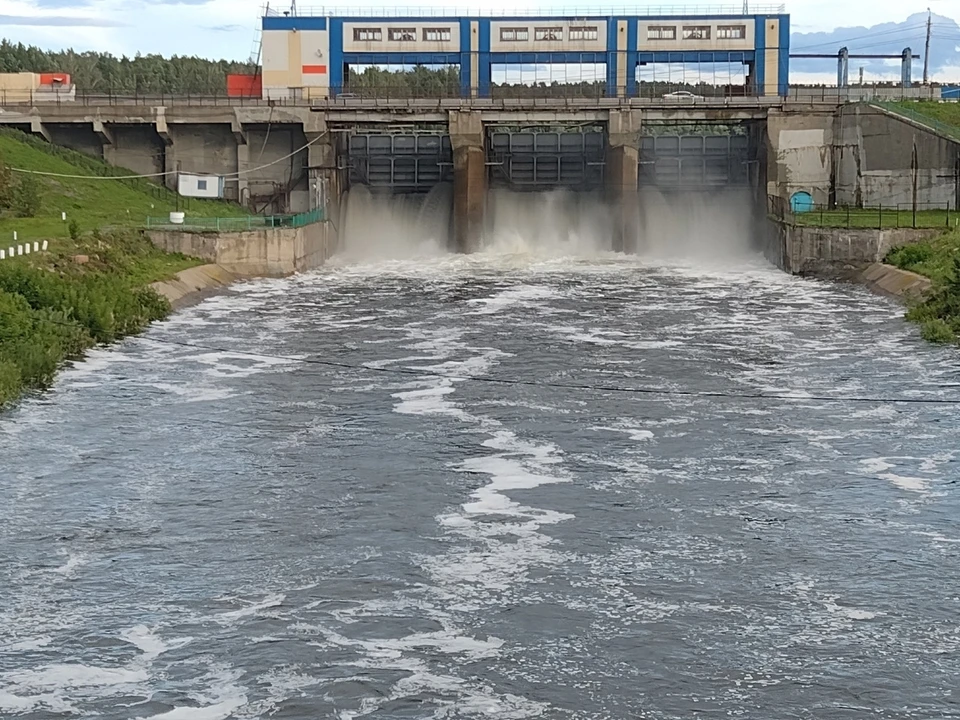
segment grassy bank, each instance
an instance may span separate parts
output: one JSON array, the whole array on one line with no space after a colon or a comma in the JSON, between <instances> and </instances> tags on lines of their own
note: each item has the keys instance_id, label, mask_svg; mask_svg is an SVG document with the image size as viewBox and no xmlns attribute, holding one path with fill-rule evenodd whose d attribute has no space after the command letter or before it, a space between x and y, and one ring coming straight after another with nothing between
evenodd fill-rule
<instances>
[{"instance_id":1,"label":"grassy bank","mask_svg":"<svg viewBox=\"0 0 960 720\"><path fill-rule=\"evenodd\" d=\"M805 212L797 212L793 216L797 225L820 227L874 229L918 228L951 228L960 225L960 213L947 207L918 209L915 214L912 209L903 204L885 207L825 209L815 208Z\"/></svg>"},{"instance_id":2,"label":"grassy bank","mask_svg":"<svg viewBox=\"0 0 960 720\"><path fill-rule=\"evenodd\" d=\"M960 339L960 229L954 229L931 240L894 249L885 257L885 262L930 278L934 282L931 291L925 299L911 307L907 314L908 319L919 324L924 338L932 342L945 343L957 343Z\"/></svg>"},{"instance_id":3,"label":"grassy bank","mask_svg":"<svg viewBox=\"0 0 960 720\"><path fill-rule=\"evenodd\" d=\"M20 168L80 177L32 176L27 185L33 199L34 217L18 217L24 210L16 201L0 214L0 249L25 242L49 240L48 251L0 260L0 407L17 398L23 391L47 387L64 361L81 355L87 348L139 332L152 321L164 317L170 311L168 302L148 288L149 284L203 261L159 251L138 230L148 215L159 215L175 208L176 195L146 180L106 180L97 178L130 174L127 170L107 166L100 161L12 131L0 130L0 159L7 168ZM244 216L241 208L220 202L190 200L190 215L203 217ZM11 172L13 196L21 195L24 174ZM68 222L61 220L61 212L67 212ZM16 244L11 237L14 229L18 235Z\"/></svg>"}]
</instances>

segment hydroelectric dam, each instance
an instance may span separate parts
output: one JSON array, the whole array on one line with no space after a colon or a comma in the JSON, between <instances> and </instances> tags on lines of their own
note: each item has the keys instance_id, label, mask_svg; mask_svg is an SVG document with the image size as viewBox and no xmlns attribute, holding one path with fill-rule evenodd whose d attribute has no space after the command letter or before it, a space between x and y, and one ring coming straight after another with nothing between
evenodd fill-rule
<instances>
[{"instance_id":1,"label":"hydroelectric dam","mask_svg":"<svg viewBox=\"0 0 960 720\"><path fill-rule=\"evenodd\" d=\"M88 153L175 187L180 173L224 177L222 196L262 213L292 213L321 208L337 233L348 232L357 198L431 216L431 229L452 251L474 252L505 217L508 193L565 193L564 213L585 202L601 210L594 235L604 235L609 250L637 251L645 225L659 221L654 210L670 208L670 197L708 194L721 206L723 195L735 196L739 214L760 223L777 203L788 204L798 195L822 207L919 205L956 208L958 190L948 179L955 174L959 145L920 124L869 103L803 103L776 98L707 98L688 103L630 98L422 99L373 100L362 98L205 106L170 98L162 105L135 103L12 106L0 115L0 123Z\"/></svg>"}]
</instances>

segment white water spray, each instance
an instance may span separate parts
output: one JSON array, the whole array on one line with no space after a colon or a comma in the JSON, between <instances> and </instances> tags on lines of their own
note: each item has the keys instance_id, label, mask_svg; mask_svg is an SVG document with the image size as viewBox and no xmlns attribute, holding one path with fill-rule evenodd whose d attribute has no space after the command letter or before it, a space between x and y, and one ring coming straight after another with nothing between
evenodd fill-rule
<instances>
[{"instance_id":1,"label":"white water spray","mask_svg":"<svg viewBox=\"0 0 960 720\"><path fill-rule=\"evenodd\" d=\"M484 233L480 248L485 252L497 254L531 255L538 257L591 257L611 251L613 232L612 217L600 194L562 190L521 193L499 189L488 192Z\"/></svg>"},{"instance_id":2,"label":"white water spray","mask_svg":"<svg viewBox=\"0 0 960 720\"><path fill-rule=\"evenodd\" d=\"M750 255L756 230L751 209L751 193L749 189L727 188L695 192L662 192L654 187L643 187L638 194L639 216L640 221L637 251L640 256L662 259L711 262Z\"/></svg>"},{"instance_id":3,"label":"white water spray","mask_svg":"<svg viewBox=\"0 0 960 720\"><path fill-rule=\"evenodd\" d=\"M448 184L438 184L425 195L373 194L365 186L357 185L344 195L340 229L341 243L340 258L349 261L408 260L442 255L448 252L452 214L452 187Z\"/></svg>"},{"instance_id":4,"label":"white water spray","mask_svg":"<svg viewBox=\"0 0 960 720\"><path fill-rule=\"evenodd\" d=\"M593 258L612 253L616 219L623 214L599 193L559 189L545 192L517 192L494 188L487 193L484 229L479 252L491 255L530 257L540 259ZM710 263L749 255L754 231L750 190L721 188L707 192L662 192L656 188L643 187L635 198L639 220L635 245L639 256L660 260L703 261ZM370 262L435 258L452 252L452 186L443 183L424 195L372 194L365 186L356 186L343 197L340 259L349 262Z\"/></svg>"}]
</instances>

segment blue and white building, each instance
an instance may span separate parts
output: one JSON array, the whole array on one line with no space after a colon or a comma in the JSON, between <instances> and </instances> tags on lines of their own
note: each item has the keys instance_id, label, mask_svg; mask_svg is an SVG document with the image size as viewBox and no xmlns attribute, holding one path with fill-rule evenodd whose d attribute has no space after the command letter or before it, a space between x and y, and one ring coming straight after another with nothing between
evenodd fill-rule
<instances>
[{"instance_id":1,"label":"blue and white building","mask_svg":"<svg viewBox=\"0 0 960 720\"><path fill-rule=\"evenodd\" d=\"M605 66L606 92L609 97L629 97L636 93L636 72L641 65L742 63L752 94L784 97L788 91L790 18L781 7L754 14L559 15L474 16L352 15L321 9L282 13L273 12L262 18L262 79L265 98L326 98L339 94L348 84L350 66L458 66L461 97L489 97L495 66L574 64Z\"/></svg>"}]
</instances>

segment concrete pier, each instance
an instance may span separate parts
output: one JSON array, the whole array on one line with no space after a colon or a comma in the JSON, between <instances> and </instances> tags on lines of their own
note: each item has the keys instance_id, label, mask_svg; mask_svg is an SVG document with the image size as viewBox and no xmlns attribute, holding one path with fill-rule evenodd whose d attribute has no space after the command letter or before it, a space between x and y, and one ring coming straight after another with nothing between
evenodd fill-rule
<instances>
[{"instance_id":1,"label":"concrete pier","mask_svg":"<svg viewBox=\"0 0 960 720\"><path fill-rule=\"evenodd\" d=\"M639 228L638 176L641 121L641 113L635 109L609 112L608 133L608 144L605 171L605 181L608 200L612 204L614 221L613 250L619 252L636 252Z\"/></svg>"},{"instance_id":2,"label":"concrete pier","mask_svg":"<svg viewBox=\"0 0 960 720\"><path fill-rule=\"evenodd\" d=\"M480 114L471 112L451 112L449 118L450 135L454 166L454 232L455 250L468 253L478 249L483 227L487 184L487 174L483 125Z\"/></svg>"}]
</instances>

